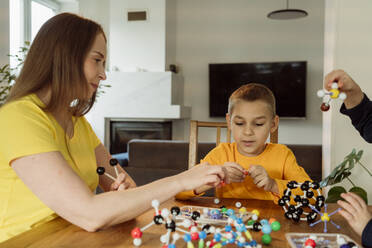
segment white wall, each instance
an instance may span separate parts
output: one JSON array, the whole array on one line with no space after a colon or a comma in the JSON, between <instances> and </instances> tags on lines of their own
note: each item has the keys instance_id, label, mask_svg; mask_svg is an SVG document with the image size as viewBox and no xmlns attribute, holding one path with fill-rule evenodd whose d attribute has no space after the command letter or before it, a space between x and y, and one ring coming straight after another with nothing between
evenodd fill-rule
<instances>
[{"instance_id":1,"label":"white wall","mask_svg":"<svg viewBox=\"0 0 372 248\"><path fill-rule=\"evenodd\" d=\"M372 34L370 31L372 24L372 17L369 12L372 8L372 1L366 0L349 1L345 0L333 0L327 11L336 16L336 21L332 31L335 38L334 43L334 53L328 56L333 56L334 64L334 68L341 68L348 72L370 98L372 97L371 70L372 65L371 61L372 57ZM364 141L352 125L349 118L339 113L339 103L335 103L331 107L333 111L331 111L331 122L324 125L331 125L331 127L325 127L333 132L323 134L331 139L330 154L324 154L330 158L332 169L340 163L347 154L351 152L352 148L363 149L364 153L361 161L372 171L372 158L371 145ZM368 196L371 203L372 198L372 189L371 179L366 172L359 167L353 170L351 178L358 185L369 191ZM349 189L352 185L345 180L342 185Z\"/></svg>"},{"instance_id":2,"label":"white wall","mask_svg":"<svg viewBox=\"0 0 372 248\"><path fill-rule=\"evenodd\" d=\"M111 0L110 9L110 68L116 67L121 71L134 71L138 69L149 71L164 71L165 67L165 0ZM148 20L144 21L127 21L127 10L148 10Z\"/></svg>"},{"instance_id":3,"label":"white wall","mask_svg":"<svg viewBox=\"0 0 372 248\"><path fill-rule=\"evenodd\" d=\"M6 55L9 54L9 5L9 1L7 0L1 0L0 3L0 66L2 66L9 63L9 57Z\"/></svg>"},{"instance_id":4,"label":"white wall","mask_svg":"<svg viewBox=\"0 0 372 248\"><path fill-rule=\"evenodd\" d=\"M185 91L185 106L192 106L192 119L212 121L218 121L224 119L209 118L209 100L208 63L215 63L288 61L304 60L308 61L307 92L307 120L298 120L281 119L279 133L279 142L297 144L322 144L322 115L319 109L321 101L316 95L316 91L322 87L323 71L324 6L324 0L309 1L305 0L290 1L290 7L304 9L309 12L309 16L302 19L281 21L268 19L267 14L271 11L278 9L285 8L285 2L274 0L236 0L232 1L218 0L168 0L175 1L174 5L167 5L167 8L174 8L175 16L167 21L167 27L172 27L175 33L174 44L168 44L172 49L166 50L176 54L166 55L170 60L167 64L174 62L181 67L181 72L184 77ZM205 131L199 135L201 140L212 140L212 134ZM179 131L184 133L184 137L188 138L188 128Z\"/></svg>"}]
</instances>

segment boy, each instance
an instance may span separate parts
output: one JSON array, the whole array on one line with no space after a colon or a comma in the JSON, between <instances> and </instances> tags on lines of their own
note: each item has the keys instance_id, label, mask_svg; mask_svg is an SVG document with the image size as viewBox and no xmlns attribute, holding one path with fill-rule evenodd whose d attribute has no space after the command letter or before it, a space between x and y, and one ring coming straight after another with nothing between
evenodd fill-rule
<instances>
[{"instance_id":1,"label":"boy","mask_svg":"<svg viewBox=\"0 0 372 248\"><path fill-rule=\"evenodd\" d=\"M241 198L250 199L273 200L276 202L281 196L289 181L294 180L300 182L311 180L302 167L298 166L295 158L291 150L284 145L278 144L266 143L269 134L275 131L278 127L279 118L276 114L275 105L275 98L272 92L266 86L259 84L251 83L242 86L231 94L229 101L228 112L226 115L226 121L235 141L234 143L222 143L217 147L208 153L202 162L222 166L225 172L225 181L226 185L216 189L216 196L226 198ZM202 193L212 187L203 186L192 191L179 193L175 198L182 199L186 199Z\"/></svg>"},{"instance_id":2,"label":"boy","mask_svg":"<svg viewBox=\"0 0 372 248\"><path fill-rule=\"evenodd\" d=\"M347 97L341 107L340 112L345 115L349 116L354 127L358 130L360 134L368 143L372 143L372 103L360 87L347 73L342 70L334 70L325 77L324 86L329 91L333 82L337 82L339 89L347 94ZM345 218L356 233L361 236L363 247L372 247L372 214L369 212L366 204L363 199L356 194L349 192L340 195L345 200L336 202L344 209L339 212Z\"/></svg>"}]
</instances>

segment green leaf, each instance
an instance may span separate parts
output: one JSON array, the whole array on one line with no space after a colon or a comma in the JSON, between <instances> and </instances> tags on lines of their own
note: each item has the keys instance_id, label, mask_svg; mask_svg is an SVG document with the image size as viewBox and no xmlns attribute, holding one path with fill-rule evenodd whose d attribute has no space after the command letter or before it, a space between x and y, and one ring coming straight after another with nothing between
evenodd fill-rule
<instances>
[{"instance_id":1,"label":"green leaf","mask_svg":"<svg viewBox=\"0 0 372 248\"><path fill-rule=\"evenodd\" d=\"M368 198L367 193L363 188L359 187L353 187L348 191L351 192L352 192L360 196L366 203L368 206Z\"/></svg>"},{"instance_id":2,"label":"green leaf","mask_svg":"<svg viewBox=\"0 0 372 248\"><path fill-rule=\"evenodd\" d=\"M346 189L341 186L337 186L333 187L329 190L327 200L326 198L326 203L336 203L338 199L339 200L343 200L342 199L340 195L342 194L340 193L345 193L347 192Z\"/></svg>"},{"instance_id":3,"label":"green leaf","mask_svg":"<svg viewBox=\"0 0 372 248\"><path fill-rule=\"evenodd\" d=\"M363 150L362 150L358 151L358 152L356 156L356 163L357 161L358 163L361 158L363 154Z\"/></svg>"}]
</instances>

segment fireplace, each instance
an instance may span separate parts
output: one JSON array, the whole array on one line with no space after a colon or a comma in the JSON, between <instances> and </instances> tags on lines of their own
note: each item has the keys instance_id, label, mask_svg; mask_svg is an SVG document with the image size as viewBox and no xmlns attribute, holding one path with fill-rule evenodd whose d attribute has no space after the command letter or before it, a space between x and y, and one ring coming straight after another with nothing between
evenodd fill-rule
<instances>
[{"instance_id":1,"label":"fireplace","mask_svg":"<svg viewBox=\"0 0 372 248\"><path fill-rule=\"evenodd\" d=\"M126 153L127 151L127 143L132 139L157 139L172 140L172 121L154 120L132 120L114 119L110 119L106 126L109 130L106 132L109 136L108 142L108 146L111 154Z\"/></svg>"}]
</instances>

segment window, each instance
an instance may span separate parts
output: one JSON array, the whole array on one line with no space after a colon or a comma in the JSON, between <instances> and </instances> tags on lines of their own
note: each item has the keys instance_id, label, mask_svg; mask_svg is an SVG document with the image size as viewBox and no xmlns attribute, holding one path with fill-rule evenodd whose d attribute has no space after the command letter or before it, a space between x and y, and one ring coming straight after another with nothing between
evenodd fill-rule
<instances>
[{"instance_id":1,"label":"window","mask_svg":"<svg viewBox=\"0 0 372 248\"><path fill-rule=\"evenodd\" d=\"M24 46L24 42L29 40L31 43L42 25L50 18L56 14L60 9L60 4L53 0L9 0L10 12L10 54L14 55L18 53L20 47ZM10 60L11 67L14 67L18 62Z\"/></svg>"},{"instance_id":2,"label":"window","mask_svg":"<svg viewBox=\"0 0 372 248\"><path fill-rule=\"evenodd\" d=\"M31 41L33 40L40 28L46 21L55 15L58 7L50 4L44 3L45 1L39 2L41 1L32 0L31 3Z\"/></svg>"}]
</instances>

